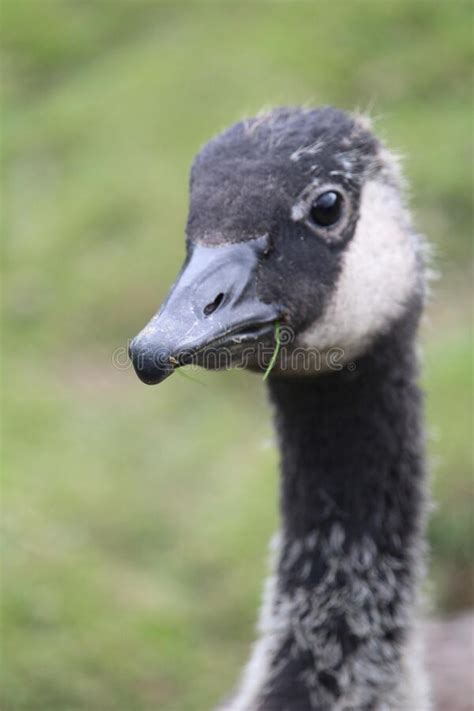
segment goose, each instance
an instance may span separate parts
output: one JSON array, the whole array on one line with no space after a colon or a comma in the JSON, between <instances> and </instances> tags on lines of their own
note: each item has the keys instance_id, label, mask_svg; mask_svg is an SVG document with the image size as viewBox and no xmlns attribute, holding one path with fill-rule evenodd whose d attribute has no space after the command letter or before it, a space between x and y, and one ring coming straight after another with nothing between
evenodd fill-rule
<instances>
[{"instance_id":1,"label":"goose","mask_svg":"<svg viewBox=\"0 0 474 711\"><path fill-rule=\"evenodd\" d=\"M131 342L130 355L138 377L147 384L158 384L184 364L195 363L206 368L241 367L265 374L273 410L281 460L280 530L272 542L271 571L265 586L256 643L235 692L219 708L226 711L427 711L430 702L419 631L420 584L424 576L426 499L423 409L418 381L417 330L426 295L425 241L414 229L404 195L406 190L397 159L374 134L369 119L330 107L314 108L284 107L241 120L206 143L192 164L185 264L161 309Z\"/></svg>"}]
</instances>

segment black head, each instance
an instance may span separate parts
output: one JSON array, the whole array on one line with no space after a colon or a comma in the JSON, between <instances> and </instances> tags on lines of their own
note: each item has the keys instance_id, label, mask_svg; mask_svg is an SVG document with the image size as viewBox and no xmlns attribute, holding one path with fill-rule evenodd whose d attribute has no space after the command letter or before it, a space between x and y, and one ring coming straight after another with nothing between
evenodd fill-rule
<instances>
[{"instance_id":1,"label":"black head","mask_svg":"<svg viewBox=\"0 0 474 711\"><path fill-rule=\"evenodd\" d=\"M271 354L276 323L285 326L287 349L342 347L350 355L359 349L396 314L395 306L408 298L416 284L416 249L400 198L394 161L372 134L366 122L332 108L312 109L280 109L240 122L210 141L197 156L191 171L189 216L187 226L187 258L180 274L161 310L132 342L131 353L137 373L146 383L158 383L179 365L194 362L212 368L238 364L255 369L265 367ZM370 310L370 302L377 297L377 290L384 294L380 304ZM393 268L404 273L400 279L388 277ZM368 274L365 285L356 273ZM283 369L280 361L274 371L276 375Z\"/></svg>"}]
</instances>

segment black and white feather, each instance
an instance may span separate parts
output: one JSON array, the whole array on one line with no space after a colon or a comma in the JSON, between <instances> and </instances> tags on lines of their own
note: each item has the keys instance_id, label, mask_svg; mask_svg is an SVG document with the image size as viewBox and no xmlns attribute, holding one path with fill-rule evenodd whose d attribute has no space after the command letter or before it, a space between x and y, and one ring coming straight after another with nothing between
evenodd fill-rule
<instances>
[{"instance_id":1,"label":"black and white feather","mask_svg":"<svg viewBox=\"0 0 474 711\"><path fill-rule=\"evenodd\" d=\"M425 486L424 438L415 341L425 295L424 243L412 226L397 161L374 135L367 120L332 109L277 109L237 124L207 143L195 160L191 175L190 211L187 227L188 258L185 269L164 308L133 344L137 373L139 356L149 357L151 345L158 343L165 355L177 349L178 310L196 354L205 353L205 343L220 343L235 332L235 314L244 300L271 321L280 320L296 335L290 349L317 349L323 355L337 347L342 355L337 369L285 368L278 361L268 381L281 453L281 529L273 542L271 572L265 588L258 640L235 694L220 708L231 711L427 711L429 703L417 626L418 590L423 573ZM160 370L149 366L141 376L146 382L159 382L180 361L175 353ZM247 265L248 290L235 297L235 279L229 276L237 262ZM208 300L213 306L203 317L201 305Z\"/></svg>"}]
</instances>

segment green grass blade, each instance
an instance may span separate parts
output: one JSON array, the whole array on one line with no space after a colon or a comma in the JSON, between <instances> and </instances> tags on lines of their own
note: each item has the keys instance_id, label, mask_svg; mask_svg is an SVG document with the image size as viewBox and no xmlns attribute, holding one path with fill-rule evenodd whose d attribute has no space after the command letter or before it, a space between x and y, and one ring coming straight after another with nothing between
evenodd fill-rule
<instances>
[{"instance_id":1,"label":"green grass blade","mask_svg":"<svg viewBox=\"0 0 474 711\"><path fill-rule=\"evenodd\" d=\"M270 373L274 367L280 350L281 345L280 334L280 326L279 322L275 322L275 348L272 357L268 366L263 376L263 380L266 381Z\"/></svg>"},{"instance_id":2,"label":"green grass blade","mask_svg":"<svg viewBox=\"0 0 474 711\"><path fill-rule=\"evenodd\" d=\"M178 368L176 368L174 372L175 372L179 375L193 382L194 383L204 387L207 385L197 378L194 377L181 367Z\"/></svg>"}]
</instances>

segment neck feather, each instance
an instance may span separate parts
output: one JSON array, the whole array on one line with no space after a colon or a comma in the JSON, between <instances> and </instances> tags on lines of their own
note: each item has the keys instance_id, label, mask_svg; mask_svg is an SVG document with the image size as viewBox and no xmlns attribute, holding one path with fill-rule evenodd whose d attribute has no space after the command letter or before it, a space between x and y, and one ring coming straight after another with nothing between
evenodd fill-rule
<instances>
[{"instance_id":1,"label":"neck feather","mask_svg":"<svg viewBox=\"0 0 474 711\"><path fill-rule=\"evenodd\" d=\"M274 406L282 460L281 500L282 528L274 585L264 613L268 636L262 643L265 674L253 708L265 711L286 702L299 703L298 709L373 709L383 702L392 704L390 708L406 708L420 702L410 690L409 672L404 675L404 657L410 640L417 574L421 559L423 492L423 444L420 394L416 384L417 373L414 343L418 317L411 310L357 362L354 370L345 369L311 379L273 379L269 388Z\"/></svg>"},{"instance_id":2,"label":"neck feather","mask_svg":"<svg viewBox=\"0 0 474 711\"><path fill-rule=\"evenodd\" d=\"M323 532L337 523L344 528L353 542L369 535L381 545L391 547L393 540L407 543L417 531L423 488L423 435L421 425L421 397L416 383L417 373L414 339L416 320L411 316L397 323L388 334L380 339L368 354L355 363L353 371L347 368L314 378L274 380L270 383L271 397L276 409L276 423L282 458L281 507L284 535L290 539L305 536L315 530Z\"/></svg>"}]
</instances>

